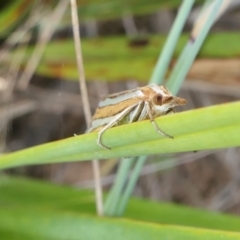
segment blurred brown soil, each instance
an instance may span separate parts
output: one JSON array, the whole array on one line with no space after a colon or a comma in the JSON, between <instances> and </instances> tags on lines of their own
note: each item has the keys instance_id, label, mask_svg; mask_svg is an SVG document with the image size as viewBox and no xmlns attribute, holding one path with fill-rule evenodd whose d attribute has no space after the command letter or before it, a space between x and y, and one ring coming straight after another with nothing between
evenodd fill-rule
<instances>
[{"instance_id":1,"label":"blurred brown soil","mask_svg":"<svg viewBox=\"0 0 240 240\"><path fill-rule=\"evenodd\" d=\"M236 86L240 85L240 58L235 58L231 59L197 59L193 64L188 74L187 79L196 80L203 80L216 84L227 85Z\"/></svg>"}]
</instances>

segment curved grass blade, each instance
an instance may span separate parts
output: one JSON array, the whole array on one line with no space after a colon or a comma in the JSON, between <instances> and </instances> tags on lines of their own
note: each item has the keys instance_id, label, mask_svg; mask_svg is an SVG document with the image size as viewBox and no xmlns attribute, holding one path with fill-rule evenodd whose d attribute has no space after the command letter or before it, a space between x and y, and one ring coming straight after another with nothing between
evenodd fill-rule
<instances>
[{"instance_id":1,"label":"curved grass blade","mask_svg":"<svg viewBox=\"0 0 240 240\"><path fill-rule=\"evenodd\" d=\"M17 207L28 211L28 208L35 209L50 209L59 212L59 216L63 216L67 212L75 215L88 214L95 215L94 192L89 190L82 190L76 191L76 189L68 186L61 186L52 184L47 182L19 177L12 177L0 175L0 188L1 192L0 199L0 211L2 214L2 209L11 208ZM190 207L168 203L159 202L143 199L131 198L124 217L138 221L174 225L221 230L224 231L240 232L240 218L236 216L215 212L211 212L200 209L195 209ZM20 228L17 228L19 219L14 216L8 216L8 219L12 219L13 232ZM1 236L1 232L4 228L1 223L2 229L0 226L0 238ZM1 215L0 221L6 221L7 217L5 220Z\"/></svg>"},{"instance_id":2,"label":"curved grass blade","mask_svg":"<svg viewBox=\"0 0 240 240\"><path fill-rule=\"evenodd\" d=\"M1 217L0 222L2 228L11 230L16 233L15 238L11 235L12 239L32 239L44 239L48 240L59 239L63 240L92 239L113 239L123 239L128 240L136 239L140 240L157 239L173 239L184 240L191 239L200 240L204 239L215 240L219 239L230 240L235 240L240 238L240 233L234 232L227 232L216 230L201 229L158 224L154 223L144 223L137 221L126 219L118 219L98 218L94 216L49 209L39 208L19 208L15 207L1 209ZM3 235L10 237L9 236L10 231ZM16 219L13 223L12 219ZM124 233L123 235L118 233Z\"/></svg>"},{"instance_id":3,"label":"curved grass blade","mask_svg":"<svg viewBox=\"0 0 240 240\"><path fill-rule=\"evenodd\" d=\"M157 154L164 153L192 151L198 150L213 149L240 146L240 140L239 135L240 129L239 114L240 102L218 105L206 108L199 109L162 117L156 119L156 123L163 129L170 134L174 136L174 139L165 138L161 135L157 134L149 121L143 121L112 128L107 131L103 137L103 141L113 150L107 150L103 149L96 144L96 139L97 133L90 133L34 147L4 155L0 157L0 169L33 164L41 164L57 162L83 161L94 159L111 158Z\"/></svg>"}]
</instances>

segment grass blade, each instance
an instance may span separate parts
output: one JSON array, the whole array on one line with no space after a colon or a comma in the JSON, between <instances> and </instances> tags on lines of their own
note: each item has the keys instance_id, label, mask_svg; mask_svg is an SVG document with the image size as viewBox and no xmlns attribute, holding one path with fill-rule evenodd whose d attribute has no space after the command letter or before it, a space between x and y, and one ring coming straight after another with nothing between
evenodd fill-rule
<instances>
[{"instance_id":1,"label":"grass blade","mask_svg":"<svg viewBox=\"0 0 240 240\"><path fill-rule=\"evenodd\" d=\"M164 153L193 151L198 150L213 149L240 146L240 141L239 134L240 130L239 113L240 105L240 101L232 103L225 104L194 110L188 111L172 115L161 117L156 119L156 123L160 126L168 133L175 137L174 139L165 138L156 132L149 121L143 121L131 124L128 124L110 129L103 135L103 142L112 148L112 150L107 150L103 149L96 144L97 133L90 133L38 146L0 156L0 169L33 164L41 164L57 162L83 161L86 160L108 158L117 158L119 157L147 155Z\"/></svg>"}]
</instances>

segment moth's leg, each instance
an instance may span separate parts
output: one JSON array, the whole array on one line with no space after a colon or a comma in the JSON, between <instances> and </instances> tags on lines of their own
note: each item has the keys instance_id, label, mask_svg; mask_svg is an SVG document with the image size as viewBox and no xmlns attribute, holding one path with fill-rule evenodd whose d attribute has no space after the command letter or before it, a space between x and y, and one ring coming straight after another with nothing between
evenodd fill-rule
<instances>
[{"instance_id":1,"label":"moth's leg","mask_svg":"<svg viewBox=\"0 0 240 240\"><path fill-rule=\"evenodd\" d=\"M153 118L152 120L150 119L151 122L155 128L157 132L164 136L168 137L169 138L173 139L174 137L166 133L159 128Z\"/></svg>"},{"instance_id":2,"label":"moth's leg","mask_svg":"<svg viewBox=\"0 0 240 240\"><path fill-rule=\"evenodd\" d=\"M110 148L106 146L102 143L101 138L104 132L108 129L115 125L118 125L118 121L122 119L133 109L141 103L137 103L132 106L130 106L123 111L118 115L104 127L98 132L97 144L103 148L106 149L110 150L112 148Z\"/></svg>"},{"instance_id":3,"label":"moth's leg","mask_svg":"<svg viewBox=\"0 0 240 240\"><path fill-rule=\"evenodd\" d=\"M148 115L147 104L148 103L144 102L140 105L142 106L140 110L140 115L138 117L137 121L141 121L147 119Z\"/></svg>"},{"instance_id":4,"label":"moth's leg","mask_svg":"<svg viewBox=\"0 0 240 240\"><path fill-rule=\"evenodd\" d=\"M136 108L132 110L129 114L130 118L129 116L129 123L135 122L136 121L140 121L138 120L141 115L144 108L144 102L142 101L138 102L140 103L135 107Z\"/></svg>"},{"instance_id":5,"label":"moth's leg","mask_svg":"<svg viewBox=\"0 0 240 240\"><path fill-rule=\"evenodd\" d=\"M108 147L103 144L101 138L104 132L108 129L115 125L117 125L117 119L115 122L113 121L108 124L98 132L97 144L101 147L108 150L110 150L112 149Z\"/></svg>"},{"instance_id":6,"label":"moth's leg","mask_svg":"<svg viewBox=\"0 0 240 240\"><path fill-rule=\"evenodd\" d=\"M148 103L147 105L147 109L150 120L156 131L163 136L165 136L169 138L173 139L174 137L166 133L159 128L154 120L153 116L152 115L151 109Z\"/></svg>"}]
</instances>

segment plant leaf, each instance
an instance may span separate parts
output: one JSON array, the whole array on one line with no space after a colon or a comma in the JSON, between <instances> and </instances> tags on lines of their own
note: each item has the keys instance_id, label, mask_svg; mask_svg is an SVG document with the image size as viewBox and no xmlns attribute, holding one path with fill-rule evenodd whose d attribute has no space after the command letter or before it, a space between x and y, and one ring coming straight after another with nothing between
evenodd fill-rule
<instances>
[{"instance_id":1,"label":"plant leaf","mask_svg":"<svg viewBox=\"0 0 240 240\"><path fill-rule=\"evenodd\" d=\"M166 132L174 137L174 139L170 139L162 136L157 133L149 121L143 121L112 128L106 131L103 135L102 141L107 146L111 147L112 151L103 149L96 144L97 133L90 133L34 147L8 154L1 156L0 161L0 169L31 164L41 164L57 162L79 161L95 159L124 157L167 153L193 151L211 149L223 148L239 146L240 142L239 134L240 130L239 111L240 107L240 101L231 103L193 110L157 118L156 123Z\"/></svg>"},{"instance_id":2,"label":"plant leaf","mask_svg":"<svg viewBox=\"0 0 240 240\"><path fill-rule=\"evenodd\" d=\"M50 240L65 239L69 240L80 239L113 239L131 239L227 239L240 239L240 233L231 231L240 231L240 219L233 216L216 213L211 213L201 210L195 210L187 207L177 206L136 199L130 200L126 216L130 218L142 219L140 220L120 219L97 217L92 213L95 211L94 200L94 192L85 190L77 191L71 187L61 186L55 186L51 184L29 179L8 177L0 176L0 188L1 192L0 199L0 238L12 240L31 239L43 239ZM223 229L228 231L220 231L186 227L188 224L203 227ZM176 224L179 223L186 226L184 227L165 224Z\"/></svg>"}]
</instances>

